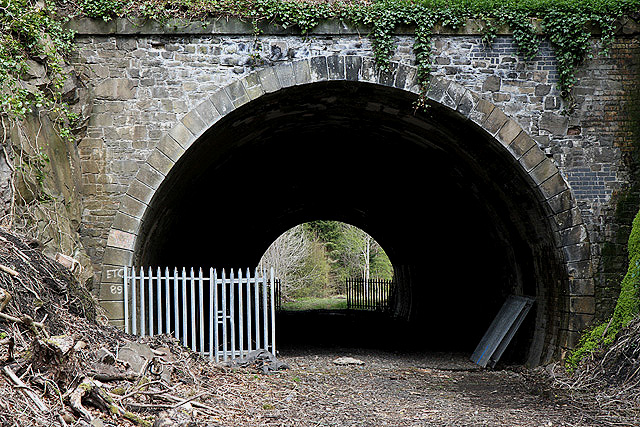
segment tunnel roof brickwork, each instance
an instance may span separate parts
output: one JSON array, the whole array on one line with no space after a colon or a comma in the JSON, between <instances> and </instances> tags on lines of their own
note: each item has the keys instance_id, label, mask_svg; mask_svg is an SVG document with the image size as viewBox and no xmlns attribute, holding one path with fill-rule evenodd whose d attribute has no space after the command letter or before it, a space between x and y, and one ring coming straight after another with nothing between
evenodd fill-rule
<instances>
[{"instance_id":1,"label":"tunnel roof brickwork","mask_svg":"<svg viewBox=\"0 0 640 427\"><path fill-rule=\"evenodd\" d=\"M328 81L360 81L419 94L410 34L396 36L396 50L388 74L375 68L369 42L353 32L336 35L333 29L306 39L294 34L264 35L260 40L262 55L273 65L252 69L247 60L252 54L254 39L237 29L227 34L169 34L158 29L143 35L131 29L118 32L95 29L79 36L77 68L87 74L95 99L86 137L79 145L87 200L82 229L93 260L101 275L100 297L116 319L122 309L110 286L122 282L117 269L132 262L136 239L145 213L155 193L174 166L202 134L226 115L254 100L292 86ZM446 107L486 132L524 171L553 223L557 246L564 253L569 281L566 309L572 312L571 330L588 323L594 314L594 269L596 265L593 243L605 240L609 231L598 223L598 217L606 214L613 193L625 185L627 174L622 165L620 144L621 126L614 116L624 86L619 75L624 74L615 58L594 58L584 66L576 90L580 110L573 116L560 115L561 99L555 88L555 58L548 42L543 42L538 57L527 63L518 58L510 36L499 36L491 47L483 46L478 35L441 35L434 36L433 73L427 96L432 102ZM637 40L616 41L621 57L637 48Z\"/></svg>"}]
</instances>

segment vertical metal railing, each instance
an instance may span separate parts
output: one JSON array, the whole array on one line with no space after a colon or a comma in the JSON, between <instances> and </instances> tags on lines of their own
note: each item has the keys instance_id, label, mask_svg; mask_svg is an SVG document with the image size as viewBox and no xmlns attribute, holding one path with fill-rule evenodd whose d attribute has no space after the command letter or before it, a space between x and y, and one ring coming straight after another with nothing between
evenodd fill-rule
<instances>
[{"instance_id":1,"label":"vertical metal railing","mask_svg":"<svg viewBox=\"0 0 640 427\"><path fill-rule=\"evenodd\" d=\"M388 309L391 292L394 285L392 280L377 279L349 278L345 282L346 287L347 305L347 309L375 310L379 310L383 311Z\"/></svg>"},{"instance_id":2,"label":"vertical metal railing","mask_svg":"<svg viewBox=\"0 0 640 427\"><path fill-rule=\"evenodd\" d=\"M276 312L282 310L282 287L281 280L275 277L271 283L273 283L274 293L274 297L275 301L274 303Z\"/></svg>"},{"instance_id":3,"label":"vertical metal railing","mask_svg":"<svg viewBox=\"0 0 640 427\"><path fill-rule=\"evenodd\" d=\"M268 278L266 272L255 269L253 276L248 268L243 276L242 270L222 270L220 274L213 268L209 269L208 276L200 269L175 269L147 268L131 267L124 270L124 291L125 331L135 335L171 334L185 346L217 361L246 356L251 350L264 349L275 353L276 349L274 272L272 268Z\"/></svg>"}]
</instances>

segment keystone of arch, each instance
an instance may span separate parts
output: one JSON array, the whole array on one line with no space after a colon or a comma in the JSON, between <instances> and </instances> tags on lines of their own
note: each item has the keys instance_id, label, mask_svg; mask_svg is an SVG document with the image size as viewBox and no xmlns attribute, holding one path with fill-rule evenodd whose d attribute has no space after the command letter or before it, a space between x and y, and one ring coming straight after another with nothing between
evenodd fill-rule
<instances>
[{"instance_id":1,"label":"keystone of arch","mask_svg":"<svg viewBox=\"0 0 640 427\"><path fill-rule=\"evenodd\" d=\"M116 266L131 265L142 220L155 192L179 159L204 132L232 111L262 96L288 87L326 81L357 81L392 87L418 95L421 91L416 67L392 61L386 71L376 69L373 58L347 55L318 56L282 63L254 71L218 90L182 118L161 140L140 169L123 197L108 237L103 261L102 288L122 280L109 272ZM574 311L574 307L588 307L578 310L592 316L593 281L589 265L590 253L587 231L568 185L558 169L520 125L492 103L459 84L440 77L432 77L425 95L431 102L445 106L476 125L493 137L492 141L506 151L528 176L550 218L558 247L562 249L571 281L569 310ZM110 295L104 294L101 289L101 299L108 302ZM589 298L586 302L578 299Z\"/></svg>"}]
</instances>

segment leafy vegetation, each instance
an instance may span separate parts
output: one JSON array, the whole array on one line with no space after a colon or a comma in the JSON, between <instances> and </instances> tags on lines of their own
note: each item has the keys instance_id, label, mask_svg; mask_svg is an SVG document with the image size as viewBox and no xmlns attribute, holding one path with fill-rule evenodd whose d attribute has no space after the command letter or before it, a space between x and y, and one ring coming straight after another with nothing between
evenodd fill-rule
<instances>
[{"instance_id":1,"label":"leafy vegetation","mask_svg":"<svg viewBox=\"0 0 640 427\"><path fill-rule=\"evenodd\" d=\"M329 274L331 281L337 289L341 290L345 279L356 277L374 277L389 280L393 277L393 269L390 261L380 244L364 231L352 225L336 221L315 221L305 224L306 228L313 233L315 238L324 246L331 268ZM321 226L316 225L321 222ZM322 232L317 231L322 228Z\"/></svg>"},{"instance_id":2,"label":"leafy vegetation","mask_svg":"<svg viewBox=\"0 0 640 427\"><path fill-rule=\"evenodd\" d=\"M63 71L63 57L72 50L73 34L63 28L64 20L57 15L54 7L50 4L28 0L0 0L0 117L7 117L11 119L21 119L34 108L48 110L64 129L65 121L74 120L66 103L62 100L61 91L66 77Z\"/></svg>"},{"instance_id":3,"label":"leafy vegetation","mask_svg":"<svg viewBox=\"0 0 640 427\"><path fill-rule=\"evenodd\" d=\"M346 297L338 295L333 296L325 297L306 297L298 298L294 301L283 303L282 308L283 310L292 311L313 310L324 309L334 310L347 309L347 302Z\"/></svg>"},{"instance_id":4,"label":"leafy vegetation","mask_svg":"<svg viewBox=\"0 0 640 427\"><path fill-rule=\"evenodd\" d=\"M361 229L338 221L314 221L293 228L282 234L270 247L263 256L261 262L262 267L274 267L282 281L282 288L285 299L292 298L298 300L302 298L326 298L344 292L345 279L355 277L370 277L390 280L393 276L393 269L389 259L380 245Z\"/></svg>"},{"instance_id":5,"label":"leafy vegetation","mask_svg":"<svg viewBox=\"0 0 640 427\"><path fill-rule=\"evenodd\" d=\"M604 347L608 347L615 339L620 331L630 323L640 312L640 301L638 297L640 289L640 210L634 219L628 243L629 265L627 272L622 281L620 293L612 317L607 321L596 326L582 336L578 346L567 359L567 365L570 370L575 369L578 363L587 356Z\"/></svg>"},{"instance_id":6,"label":"leafy vegetation","mask_svg":"<svg viewBox=\"0 0 640 427\"><path fill-rule=\"evenodd\" d=\"M431 35L435 24L456 28L463 27L470 18L484 23L483 31L485 41L491 42L500 26L509 24L522 56L529 58L536 56L541 35L548 37L556 51L558 61L559 87L567 99L575 82L575 69L591 52L590 38L599 37L605 47L613 40L616 19L627 13L637 11L640 0L354 0L317 1L305 0L83 0L76 3L29 0L0 0L0 108L0 114L18 119L35 106L59 115L61 124L73 119L59 92L66 76L61 71L62 57L71 50L73 34L63 29L64 20L76 16L85 16L107 20L117 17L137 17L165 22L173 18L183 18L194 21L210 16L239 17L253 21L257 30L259 22L270 22L286 27L296 27L305 35L323 19L337 19L354 24L368 26L377 62L383 68L387 67L394 48L393 33L399 26L413 26L415 30L415 50L420 79L425 86L429 79L431 48ZM34 58L42 62L51 81L46 87L31 88L21 82L29 66L28 60ZM61 126L62 132L68 136L65 126ZM64 17L57 11L64 11Z\"/></svg>"}]
</instances>

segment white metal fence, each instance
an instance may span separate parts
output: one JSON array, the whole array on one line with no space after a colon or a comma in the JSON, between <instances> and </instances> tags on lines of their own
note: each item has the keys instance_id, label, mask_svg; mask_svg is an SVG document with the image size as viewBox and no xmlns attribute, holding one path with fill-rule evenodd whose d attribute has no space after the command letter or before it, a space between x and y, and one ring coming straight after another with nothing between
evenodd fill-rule
<instances>
[{"instance_id":1,"label":"white metal fence","mask_svg":"<svg viewBox=\"0 0 640 427\"><path fill-rule=\"evenodd\" d=\"M230 270L228 277L224 269L219 276L217 269L210 268L206 276L202 270L170 269L130 267L124 269L124 294L125 330L133 335L148 336L167 333L173 334L183 345L208 356L216 361L245 356L250 351L260 349L276 352L275 334L274 273L273 268L268 279L265 271L255 270L253 276L248 268L243 276L242 270Z\"/></svg>"}]
</instances>

